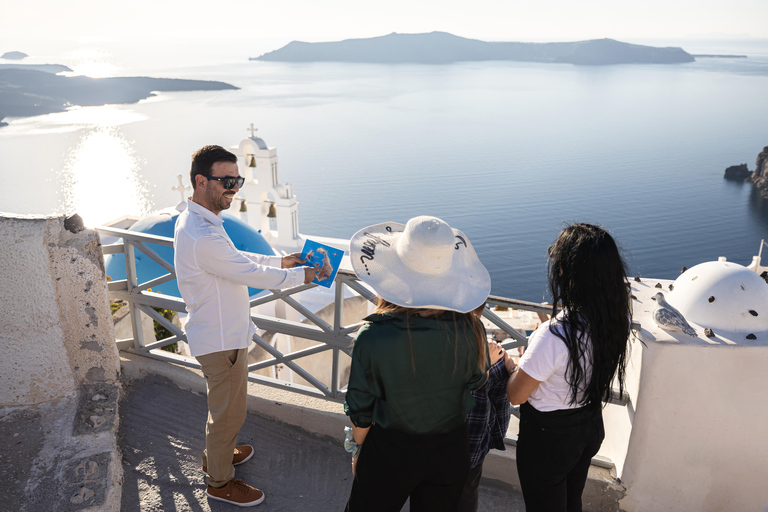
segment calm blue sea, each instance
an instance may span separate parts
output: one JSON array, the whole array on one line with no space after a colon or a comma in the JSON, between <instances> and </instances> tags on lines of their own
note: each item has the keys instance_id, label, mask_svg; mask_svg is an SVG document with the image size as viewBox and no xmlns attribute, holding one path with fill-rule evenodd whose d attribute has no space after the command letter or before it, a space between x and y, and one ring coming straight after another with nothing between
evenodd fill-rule
<instances>
[{"instance_id":1,"label":"calm blue sea","mask_svg":"<svg viewBox=\"0 0 768 512\"><path fill-rule=\"evenodd\" d=\"M583 220L608 227L624 249L632 274L674 279L681 268L721 257L748 265L762 238L768 239L768 202L759 198L748 184L726 182L722 177L725 167L746 162L753 171L757 155L768 142L768 55L757 52L748 59L705 59L686 65L629 65L605 67L489 62L438 66L404 65L296 64L247 62L169 69L152 75L222 80L242 88L238 91L163 94L139 104L85 108L61 114L15 120L0 130L1 211L17 213L82 212L90 224L176 204L180 195L171 189L180 173L188 184L189 154L204 144L237 145L253 122L266 142L278 149L281 181L293 183L300 203L300 232L346 238L365 225L427 214L439 216L466 233L492 275L494 294L541 302L545 297L547 247L566 223Z\"/></svg>"}]
</instances>

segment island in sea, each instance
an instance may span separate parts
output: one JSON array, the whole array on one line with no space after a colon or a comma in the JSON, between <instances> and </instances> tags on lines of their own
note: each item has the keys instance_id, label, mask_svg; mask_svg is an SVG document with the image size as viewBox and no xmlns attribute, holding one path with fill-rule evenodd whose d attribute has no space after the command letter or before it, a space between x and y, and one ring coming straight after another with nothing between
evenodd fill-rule
<instances>
[{"instance_id":1,"label":"island in sea","mask_svg":"<svg viewBox=\"0 0 768 512\"><path fill-rule=\"evenodd\" d=\"M38 65L17 65L1 64L0 69L0 127L8 124L1 121L6 117L24 117L61 112L73 106L98 106L107 104L134 103L152 96L156 92L215 90L237 90L235 86L223 82L196 80L138 77L91 78L84 76L62 76L55 73L71 70L65 66L52 64Z\"/></svg>"},{"instance_id":2,"label":"island in sea","mask_svg":"<svg viewBox=\"0 0 768 512\"><path fill-rule=\"evenodd\" d=\"M725 179L740 181L745 181L754 185L757 189L762 197L768 199L768 145L757 155L755 171L749 171L746 164L735 165L727 168L724 174Z\"/></svg>"},{"instance_id":3,"label":"island in sea","mask_svg":"<svg viewBox=\"0 0 768 512\"><path fill-rule=\"evenodd\" d=\"M16 51L12 51L8 52L5 52L1 57L0 55L0 59L17 60L22 60L27 57L28 57L28 55L22 52Z\"/></svg>"},{"instance_id":4,"label":"island in sea","mask_svg":"<svg viewBox=\"0 0 768 512\"><path fill-rule=\"evenodd\" d=\"M299 62L318 62L446 64L467 61L515 61L574 64L579 65L651 64L669 64L693 62L694 57L679 47L655 47L631 44L610 39L603 39L574 42L542 43L510 42L489 42L461 37L445 32L432 32L419 34L401 34L395 33L378 37L330 42L311 43L294 41L279 49L248 60Z\"/></svg>"}]
</instances>

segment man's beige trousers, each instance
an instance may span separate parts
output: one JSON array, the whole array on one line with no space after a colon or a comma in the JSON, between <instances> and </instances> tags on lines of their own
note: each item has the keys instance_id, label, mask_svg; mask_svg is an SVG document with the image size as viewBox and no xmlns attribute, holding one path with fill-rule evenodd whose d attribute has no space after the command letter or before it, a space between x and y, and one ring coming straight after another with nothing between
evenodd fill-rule
<instances>
[{"instance_id":1,"label":"man's beige trousers","mask_svg":"<svg viewBox=\"0 0 768 512\"><path fill-rule=\"evenodd\" d=\"M207 484L214 487L224 486L235 477L235 469L232 463L238 433L246 418L247 406L247 349L239 349L212 353L197 357L206 380L208 406L209 412L206 427L206 448L203 454L202 464L207 467L208 475L206 479Z\"/></svg>"}]
</instances>

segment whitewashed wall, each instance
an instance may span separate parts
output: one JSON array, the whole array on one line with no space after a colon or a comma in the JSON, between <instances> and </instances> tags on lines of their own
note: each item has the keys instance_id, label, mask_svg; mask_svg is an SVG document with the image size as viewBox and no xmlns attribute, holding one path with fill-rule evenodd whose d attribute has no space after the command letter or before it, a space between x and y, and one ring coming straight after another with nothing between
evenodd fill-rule
<instances>
[{"instance_id":1,"label":"whitewashed wall","mask_svg":"<svg viewBox=\"0 0 768 512\"><path fill-rule=\"evenodd\" d=\"M622 479L628 490L620 505L628 512L649 510L682 511L768 510L768 440L768 402L765 397L768 387L768 346L714 346L649 342L643 352L643 377Z\"/></svg>"},{"instance_id":2,"label":"whitewashed wall","mask_svg":"<svg viewBox=\"0 0 768 512\"><path fill-rule=\"evenodd\" d=\"M0 215L0 406L37 404L72 393L81 384L97 382L113 382L119 377L120 363L115 344L102 258L97 234L92 229L74 233L64 229L64 217L39 218Z\"/></svg>"},{"instance_id":3,"label":"whitewashed wall","mask_svg":"<svg viewBox=\"0 0 768 512\"><path fill-rule=\"evenodd\" d=\"M768 331L756 332L756 339L746 339L746 332L716 331L716 336L709 338L703 335L703 326L694 323L699 338L660 330L651 317L656 304L650 297L660 290L653 285L659 281L667 291L671 281L646 280L642 283L632 283L632 292L636 296L634 316L643 328L636 334L643 343L635 341L627 381L632 403L626 410L615 409L605 415L606 429L605 454L616 463L616 473L625 487L625 496L620 502L621 509L627 512L660 511L671 512L768 511L768 399Z\"/></svg>"}]
</instances>

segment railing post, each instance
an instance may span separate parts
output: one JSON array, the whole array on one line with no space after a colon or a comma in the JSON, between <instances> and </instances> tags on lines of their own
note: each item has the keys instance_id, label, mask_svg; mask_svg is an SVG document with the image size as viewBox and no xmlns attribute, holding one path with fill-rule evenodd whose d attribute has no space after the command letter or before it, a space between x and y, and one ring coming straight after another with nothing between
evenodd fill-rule
<instances>
[{"instance_id":1,"label":"railing post","mask_svg":"<svg viewBox=\"0 0 768 512\"><path fill-rule=\"evenodd\" d=\"M343 276L337 274L334 282L335 286L334 324L333 329L335 335L340 336L343 319L344 291ZM331 388L334 399L338 395L339 367L339 348L334 347L332 353L332 377Z\"/></svg>"},{"instance_id":2,"label":"railing post","mask_svg":"<svg viewBox=\"0 0 768 512\"><path fill-rule=\"evenodd\" d=\"M332 397L335 398L338 396L339 388L339 381L338 377L339 371L339 358L340 350L338 347L334 347L332 351L332 384L331 388L332 392Z\"/></svg>"},{"instance_id":3,"label":"railing post","mask_svg":"<svg viewBox=\"0 0 768 512\"><path fill-rule=\"evenodd\" d=\"M340 335L343 317L343 300L344 302L343 293L343 277L337 273L334 283L335 287L335 295L334 318L333 331L336 335Z\"/></svg>"},{"instance_id":4,"label":"railing post","mask_svg":"<svg viewBox=\"0 0 768 512\"><path fill-rule=\"evenodd\" d=\"M138 304L134 299L135 290L138 286L138 279L135 262L135 246L129 241L124 238L126 274L126 279L130 296L129 303L132 329L134 338L134 349L139 350L143 348L145 344L141 314Z\"/></svg>"}]
</instances>

